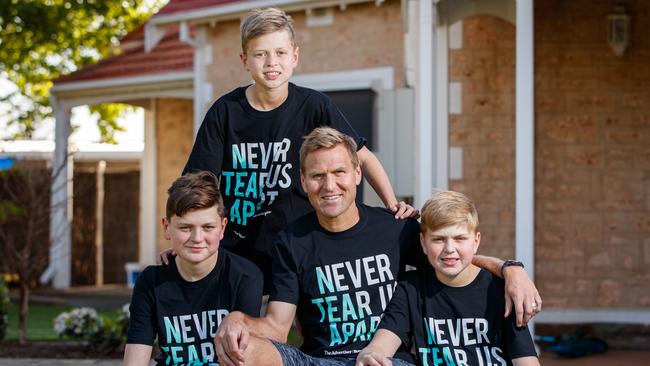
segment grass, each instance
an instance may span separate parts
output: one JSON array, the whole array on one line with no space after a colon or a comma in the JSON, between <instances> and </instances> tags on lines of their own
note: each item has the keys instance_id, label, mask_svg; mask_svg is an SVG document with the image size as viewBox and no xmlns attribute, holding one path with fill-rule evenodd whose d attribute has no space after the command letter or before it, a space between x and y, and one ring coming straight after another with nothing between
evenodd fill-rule
<instances>
[{"instance_id":1,"label":"grass","mask_svg":"<svg viewBox=\"0 0 650 366\"><path fill-rule=\"evenodd\" d=\"M31 341L44 341L61 340L54 331L53 324L54 319L62 312L71 310L71 307L59 305L39 304L30 304L28 309L27 324L27 339ZM18 304L11 303L8 310L9 324L5 340L18 340ZM115 319L117 315L116 310L97 309L98 313L106 319Z\"/></svg>"}]
</instances>

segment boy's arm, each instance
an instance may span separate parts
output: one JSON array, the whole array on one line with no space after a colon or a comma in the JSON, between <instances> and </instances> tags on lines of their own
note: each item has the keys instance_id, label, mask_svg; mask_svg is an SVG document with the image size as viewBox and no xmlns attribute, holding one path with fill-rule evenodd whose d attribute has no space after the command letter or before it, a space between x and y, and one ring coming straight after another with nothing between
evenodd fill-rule
<instances>
[{"instance_id":1,"label":"boy's arm","mask_svg":"<svg viewBox=\"0 0 650 366\"><path fill-rule=\"evenodd\" d=\"M126 344L123 362L123 366L148 366L150 362L152 350L152 346L141 344Z\"/></svg>"},{"instance_id":2,"label":"boy's arm","mask_svg":"<svg viewBox=\"0 0 650 366\"><path fill-rule=\"evenodd\" d=\"M402 343L401 339L394 333L386 329L379 329L368 346L367 346L357 355L355 366L373 366L377 365L384 366L388 366L393 365L387 357L392 357Z\"/></svg>"},{"instance_id":3,"label":"boy's arm","mask_svg":"<svg viewBox=\"0 0 650 366\"><path fill-rule=\"evenodd\" d=\"M529 320L541 310L542 304L542 300L534 284L529 278L527 274L523 268L515 266L508 266L503 271L503 278L505 282L505 310L504 317L507 317L514 308L516 315L516 324L521 327L527 324ZM498 277L502 277L501 269L503 265L504 261L497 258L479 255L475 255L473 259L472 264L487 270Z\"/></svg>"},{"instance_id":4,"label":"boy's arm","mask_svg":"<svg viewBox=\"0 0 650 366\"><path fill-rule=\"evenodd\" d=\"M512 359L513 365L516 366L538 366L540 365L539 360L537 357L531 356L526 356L528 357L523 357Z\"/></svg>"},{"instance_id":5,"label":"boy's arm","mask_svg":"<svg viewBox=\"0 0 650 366\"><path fill-rule=\"evenodd\" d=\"M268 305L266 317L258 318L254 318L238 311L233 312L223 319L218 329L215 337L216 353L219 360L226 365L243 363L245 359L245 351L248 345L251 334L260 337L273 339L279 342L285 343L296 312L296 305L284 302L276 301L270 301Z\"/></svg>"},{"instance_id":6,"label":"boy's arm","mask_svg":"<svg viewBox=\"0 0 650 366\"><path fill-rule=\"evenodd\" d=\"M359 158L362 171L364 176L389 210L394 213L396 218L401 219L412 218L417 219L419 216L419 211L403 201L398 202L388 177L383 167L377 158L367 147L363 146L357 153Z\"/></svg>"}]
</instances>

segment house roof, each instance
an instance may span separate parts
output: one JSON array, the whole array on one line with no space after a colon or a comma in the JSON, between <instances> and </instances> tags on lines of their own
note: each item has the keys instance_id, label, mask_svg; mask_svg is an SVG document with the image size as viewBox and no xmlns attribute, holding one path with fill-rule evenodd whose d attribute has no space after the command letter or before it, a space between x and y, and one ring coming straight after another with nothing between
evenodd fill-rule
<instances>
[{"instance_id":1,"label":"house roof","mask_svg":"<svg viewBox=\"0 0 650 366\"><path fill-rule=\"evenodd\" d=\"M145 52L142 40L144 36L142 28L138 28L125 37L124 42L129 44L120 54L106 58L96 64L86 66L68 75L62 76L54 81L56 85L73 82L107 79L122 77L150 75L161 73L192 71L194 52L192 48L179 40L178 29L168 32L162 40L149 52Z\"/></svg>"},{"instance_id":2,"label":"house roof","mask_svg":"<svg viewBox=\"0 0 650 366\"><path fill-rule=\"evenodd\" d=\"M182 12L200 9L222 4L238 2L242 2L244 0L170 0L170 2L158 12L155 16L164 15Z\"/></svg>"}]
</instances>

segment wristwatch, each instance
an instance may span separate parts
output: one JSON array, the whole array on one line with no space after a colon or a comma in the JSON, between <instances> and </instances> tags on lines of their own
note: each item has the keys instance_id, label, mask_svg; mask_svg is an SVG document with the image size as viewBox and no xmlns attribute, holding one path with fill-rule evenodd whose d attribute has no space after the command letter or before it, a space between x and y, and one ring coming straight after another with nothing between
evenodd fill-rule
<instances>
[{"instance_id":1,"label":"wristwatch","mask_svg":"<svg viewBox=\"0 0 650 366\"><path fill-rule=\"evenodd\" d=\"M524 264L520 261L509 259L510 260L505 260L501 267L501 277L504 278L503 272L504 274L504 269L510 266L518 266L522 268L525 268Z\"/></svg>"}]
</instances>

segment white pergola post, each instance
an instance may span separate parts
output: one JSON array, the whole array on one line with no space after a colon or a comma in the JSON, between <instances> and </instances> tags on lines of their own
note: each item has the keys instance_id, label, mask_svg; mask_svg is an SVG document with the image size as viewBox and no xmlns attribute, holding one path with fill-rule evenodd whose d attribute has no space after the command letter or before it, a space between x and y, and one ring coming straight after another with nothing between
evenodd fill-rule
<instances>
[{"instance_id":1,"label":"white pergola post","mask_svg":"<svg viewBox=\"0 0 650 366\"><path fill-rule=\"evenodd\" d=\"M432 1L426 0L409 4L415 7L415 24L416 42L417 48L415 66L415 99L414 164L415 177L414 192L414 207L420 207L429 196L433 185L432 175L433 159L433 146L431 142L433 137L433 106L434 102L433 85L434 56L433 31L435 27L435 10Z\"/></svg>"},{"instance_id":2,"label":"white pergola post","mask_svg":"<svg viewBox=\"0 0 650 366\"><path fill-rule=\"evenodd\" d=\"M434 26L433 47L434 53L432 59L433 80L434 104L435 108L433 114L434 119L430 122L433 126L433 165L432 169L433 175L432 179L433 187L440 189L448 189L449 177L449 91L449 79L448 56L449 52L448 37L448 23L444 20L442 15L438 11L438 6L435 4L433 16ZM431 188L425 198L426 200L431 194Z\"/></svg>"},{"instance_id":3,"label":"white pergola post","mask_svg":"<svg viewBox=\"0 0 650 366\"><path fill-rule=\"evenodd\" d=\"M68 150L68 142L71 131L70 119L71 115L71 107L65 103L61 103L53 94L51 98L55 114L55 149L52 161L52 175L50 209L50 258L48 267L41 277L41 282L47 282L52 279L53 288L69 288L71 284L71 236L72 214L72 172L71 156Z\"/></svg>"},{"instance_id":4,"label":"white pergola post","mask_svg":"<svg viewBox=\"0 0 650 366\"><path fill-rule=\"evenodd\" d=\"M534 178L534 156L535 150L534 137L534 23L533 0L517 0L516 13L516 163L516 257L523 262L530 277L534 280L535 275L534 242L534 189L535 185ZM532 321L528 325L534 335L534 325Z\"/></svg>"},{"instance_id":5,"label":"white pergola post","mask_svg":"<svg viewBox=\"0 0 650 366\"><path fill-rule=\"evenodd\" d=\"M194 49L194 80L193 121L193 127L194 137L197 134L212 97L212 85L206 81L206 65L212 64L212 46L206 42L207 35L205 26L200 26L195 29L195 37L191 39L188 22L181 22L181 31L180 39Z\"/></svg>"},{"instance_id":6,"label":"white pergola post","mask_svg":"<svg viewBox=\"0 0 650 366\"><path fill-rule=\"evenodd\" d=\"M157 231L160 226L159 222L160 218L157 217L157 196L156 183L157 179L156 134L156 125L155 127L157 103L155 98L151 98L148 108L145 110L144 125L144 150L141 158L140 167L140 220L139 243L139 263L142 265L154 264L157 251Z\"/></svg>"}]
</instances>

